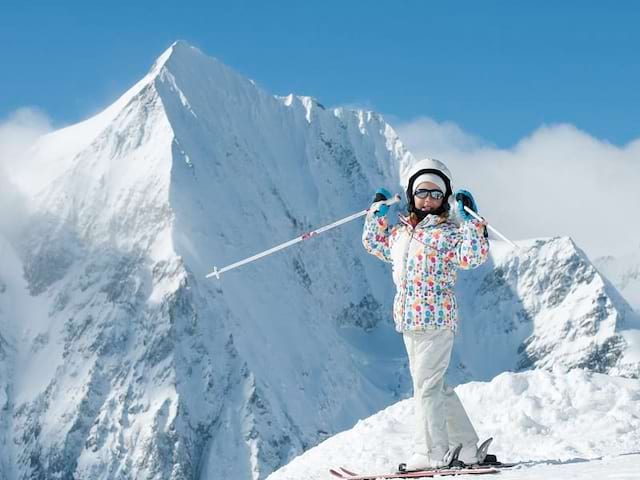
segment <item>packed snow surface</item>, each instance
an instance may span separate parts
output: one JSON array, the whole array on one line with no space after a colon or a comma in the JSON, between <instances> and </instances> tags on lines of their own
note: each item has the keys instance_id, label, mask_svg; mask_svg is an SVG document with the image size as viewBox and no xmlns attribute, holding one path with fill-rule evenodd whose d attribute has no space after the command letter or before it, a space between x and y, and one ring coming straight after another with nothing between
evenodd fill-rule
<instances>
[{"instance_id":1,"label":"packed snow surface","mask_svg":"<svg viewBox=\"0 0 640 480\"><path fill-rule=\"evenodd\" d=\"M564 478L637 478L640 458L640 381L609 376L576 369L566 373L538 370L520 373L503 373L489 382L473 382L458 386L456 390L466 408L481 438L495 437L491 451L504 461L525 463L514 470L501 472L500 478ZM355 472L364 473L392 471L411 454L414 419L412 401L404 400L360 422L353 429L340 433L307 452L271 475L267 480L329 479L328 468L336 466L345 466Z\"/></svg>"}]
</instances>

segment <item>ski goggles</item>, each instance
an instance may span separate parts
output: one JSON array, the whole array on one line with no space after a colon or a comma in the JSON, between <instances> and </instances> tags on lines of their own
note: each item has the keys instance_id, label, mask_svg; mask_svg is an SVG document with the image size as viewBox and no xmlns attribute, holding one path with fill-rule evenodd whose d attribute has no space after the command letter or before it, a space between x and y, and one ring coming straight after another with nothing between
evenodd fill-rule
<instances>
[{"instance_id":1,"label":"ski goggles","mask_svg":"<svg viewBox=\"0 0 640 480\"><path fill-rule=\"evenodd\" d=\"M421 199L425 199L429 197L435 200L439 200L444 198L444 194L441 190L435 189L418 189L414 192L414 196L415 196Z\"/></svg>"}]
</instances>

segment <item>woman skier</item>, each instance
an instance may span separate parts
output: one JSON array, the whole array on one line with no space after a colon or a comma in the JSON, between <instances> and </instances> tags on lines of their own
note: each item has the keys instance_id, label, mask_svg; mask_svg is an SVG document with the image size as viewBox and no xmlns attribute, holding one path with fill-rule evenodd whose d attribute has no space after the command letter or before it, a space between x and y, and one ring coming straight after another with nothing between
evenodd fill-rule
<instances>
[{"instance_id":1,"label":"woman skier","mask_svg":"<svg viewBox=\"0 0 640 480\"><path fill-rule=\"evenodd\" d=\"M368 252L393 265L393 279L397 289L394 301L393 314L396 330L402 333L408 356L414 392L414 407L416 415L416 428L412 455L405 465L406 470L418 470L441 467L448 464L448 455L458 444L463 446L457 458L468 465L479 462L477 446L478 437L455 391L444 383L444 376L450 361L455 333L458 327L458 312L454 288L457 270L476 268L488 258L489 245L486 235L486 222L476 220L464 211L464 204L477 211L476 203L469 192L461 190L454 196L461 221L459 226L450 219L451 173L443 163L434 159L425 159L418 162L408 170L403 179L409 210L407 216L399 215L399 223L390 226L386 217L386 206L379 202L373 204L366 217L363 234L363 245Z\"/></svg>"}]
</instances>

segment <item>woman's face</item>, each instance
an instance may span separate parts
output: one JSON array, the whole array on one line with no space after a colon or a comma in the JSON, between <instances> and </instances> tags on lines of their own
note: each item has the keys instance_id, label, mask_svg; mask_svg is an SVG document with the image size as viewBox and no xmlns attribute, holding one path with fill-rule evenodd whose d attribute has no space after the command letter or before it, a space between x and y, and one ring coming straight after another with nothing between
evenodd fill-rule
<instances>
[{"instance_id":1,"label":"woman's face","mask_svg":"<svg viewBox=\"0 0 640 480\"><path fill-rule=\"evenodd\" d=\"M437 200L433 199L430 195L425 198L420 198L414 195L414 202L416 209L424 211L429 212L433 211L437 209L441 206L444 199L442 198ZM437 190L441 191L439 187L435 184L431 182L423 182L413 189L415 190L422 189Z\"/></svg>"}]
</instances>

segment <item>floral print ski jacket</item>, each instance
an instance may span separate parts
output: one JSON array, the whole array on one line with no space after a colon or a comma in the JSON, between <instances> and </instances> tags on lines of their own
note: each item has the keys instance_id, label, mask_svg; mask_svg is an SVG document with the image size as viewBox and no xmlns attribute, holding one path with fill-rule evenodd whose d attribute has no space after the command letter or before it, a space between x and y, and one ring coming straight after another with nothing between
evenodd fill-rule
<instances>
[{"instance_id":1,"label":"floral print ski jacket","mask_svg":"<svg viewBox=\"0 0 640 480\"><path fill-rule=\"evenodd\" d=\"M366 218L362 238L365 249L382 260L393 264L393 279L397 289L394 301L393 316L397 332L449 328L455 333L458 327L458 311L454 288L458 268L471 269L480 266L488 258L489 244L484 235L484 226L477 220L465 221L459 226L449 219L434 215L428 215L414 228L407 217L399 216L400 223L389 227L387 217L376 217L371 211Z\"/></svg>"}]
</instances>

